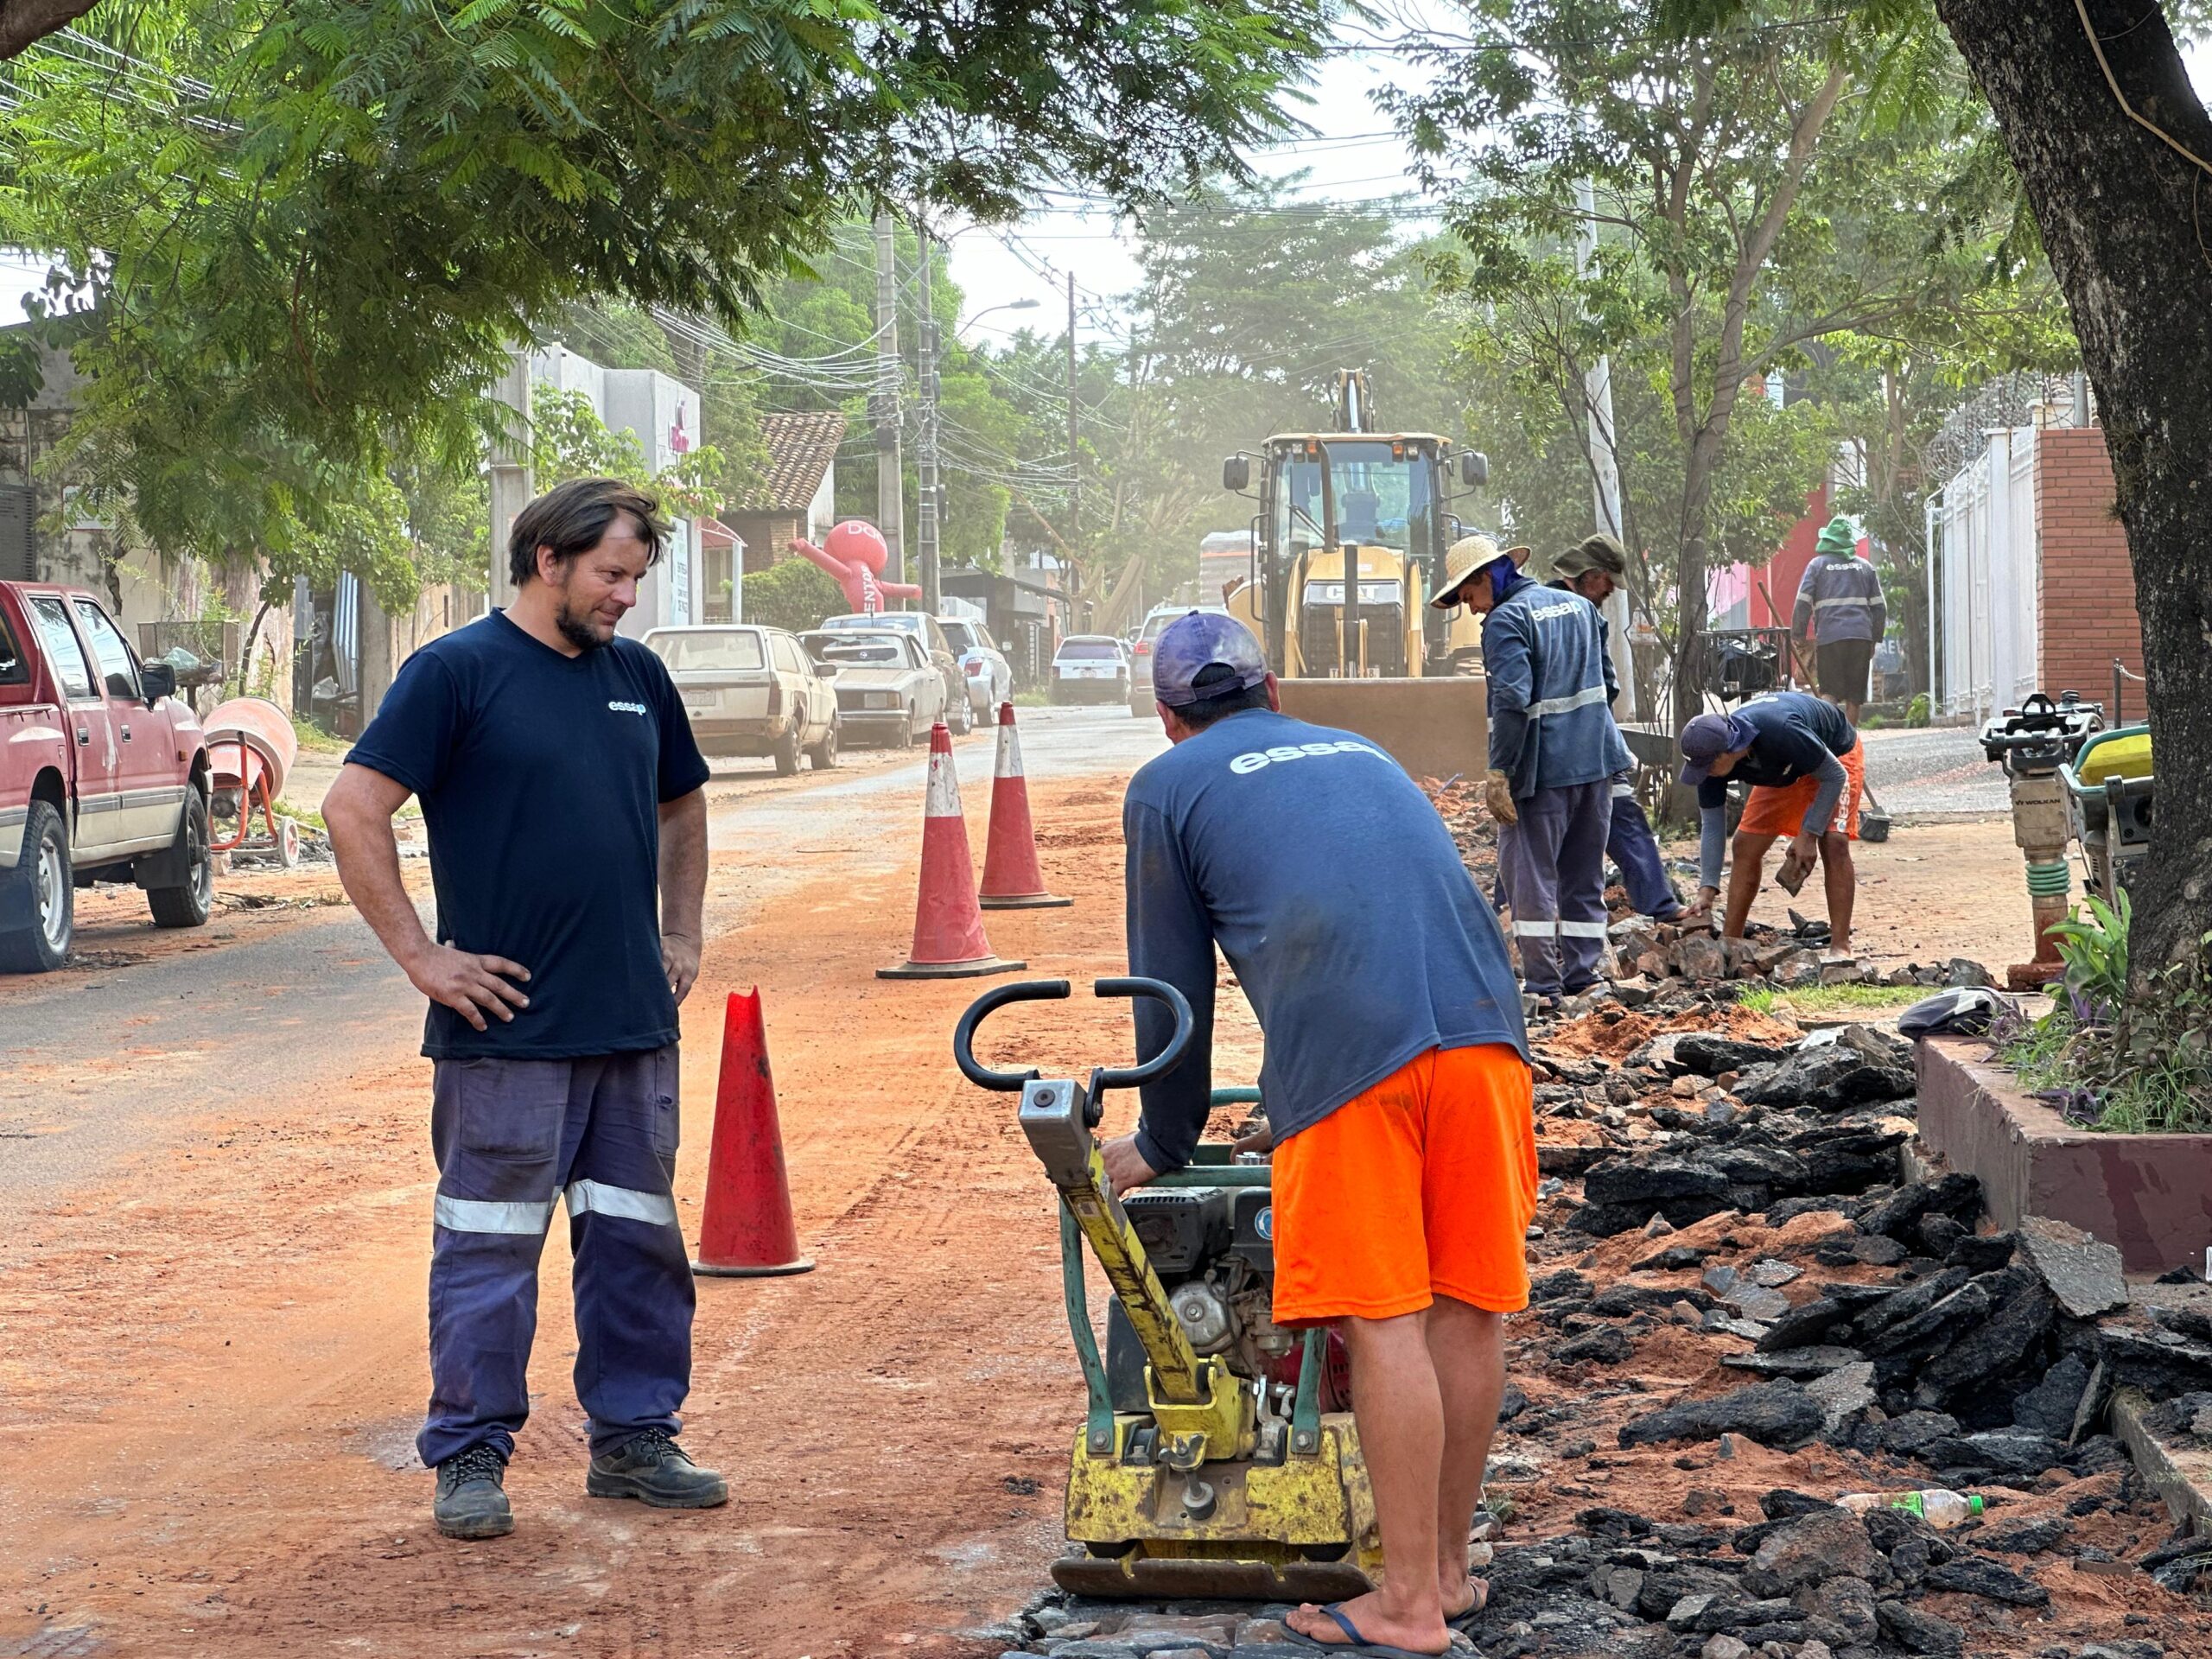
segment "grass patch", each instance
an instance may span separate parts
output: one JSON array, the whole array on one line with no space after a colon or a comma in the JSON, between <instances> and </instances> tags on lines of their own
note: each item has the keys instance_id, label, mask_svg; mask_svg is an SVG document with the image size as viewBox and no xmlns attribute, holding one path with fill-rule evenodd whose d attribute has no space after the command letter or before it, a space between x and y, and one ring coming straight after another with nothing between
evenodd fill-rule
<instances>
[{"instance_id":1,"label":"grass patch","mask_svg":"<svg viewBox=\"0 0 2212 1659\"><path fill-rule=\"evenodd\" d=\"M1047 693L1040 690L1031 690L1015 692L1011 700L1017 707L1028 708L1038 708L1050 706L1051 700Z\"/></svg>"},{"instance_id":2,"label":"grass patch","mask_svg":"<svg viewBox=\"0 0 2212 1659\"><path fill-rule=\"evenodd\" d=\"M303 828L327 833L327 825L318 810L296 805L280 798L273 804L276 815L293 820Z\"/></svg>"},{"instance_id":3,"label":"grass patch","mask_svg":"<svg viewBox=\"0 0 2212 1659\"><path fill-rule=\"evenodd\" d=\"M302 752L319 753L343 753L352 747L351 741L330 732L310 717L296 716L292 721L298 747Z\"/></svg>"},{"instance_id":4,"label":"grass patch","mask_svg":"<svg viewBox=\"0 0 2212 1659\"><path fill-rule=\"evenodd\" d=\"M1893 987L1853 983L1834 986L1781 990L1768 987L1746 988L1738 996L1739 1004L1762 1014L1771 1015L1785 1012L1798 1017L1859 1012L1878 1012L1904 1007L1932 994L1931 988L1918 985Z\"/></svg>"},{"instance_id":5,"label":"grass patch","mask_svg":"<svg viewBox=\"0 0 2212 1659\"><path fill-rule=\"evenodd\" d=\"M2103 1133L2212 1133L2212 1100L2208 1100L2203 1057L2178 1048L2150 1043L2130 1050L2134 1063L2117 1065L2111 1052L2113 1034L2106 1027L2082 1024L2063 1004L2039 1020L2027 1023L1999 1046L1999 1058L2012 1068L2021 1086L2052 1104L2070 1124Z\"/></svg>"}]
</instances>

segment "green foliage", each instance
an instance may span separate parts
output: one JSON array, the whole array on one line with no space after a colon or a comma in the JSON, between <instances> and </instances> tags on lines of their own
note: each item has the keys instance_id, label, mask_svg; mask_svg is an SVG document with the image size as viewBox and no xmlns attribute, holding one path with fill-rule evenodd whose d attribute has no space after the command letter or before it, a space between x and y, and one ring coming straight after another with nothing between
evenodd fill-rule
<instances>
[{"instance_id":1,"label":"green foliage","mask_svg":"<svg viewBox=\"0 0 2212 1659\"><path fill-rule=\"evenodd\" d=\"M36 47L8 65L10 119L0 138L0 238L53 253L48 309L92 314L75 362L90 378L65 465L153 544L233 564L285 554L305 535L344 539L359 526L318 522L331 501L368 501L396 465L473 477L493 416L483 394L510 354L572 302L601 295L745 326L748 305L827 247L830 228L875 197L998 219L1041 181L1089 181L1132 202L1242 168L1236 149L1287 124L1272 93L1316 51L1327 21L1319 0L1076 0L950 10L925 0L167 0L92 14L84 26L137 55L128 68Z\"/></svg>"},{"instance_id":2,"label":"green foliage","mask_svg":"<svg viewBox=\"0 0 2212 1659\"><path fill-rule=\"evenodd\" d=\"M827 574L804 558L793 556L780 561L765 571L745 576L742 588L744 620L799 632L817 627L825 616L841 613L849 608L842 589Z\"/></svg>"},{"instance_id":3,"label":"green foliage","mask_svg":"<svg viewBox=\"0 0 2212 1659\"><path fill-rule=\"evenodd\" d=\"M1839 434L1828 415L1765 408L1764 381L1774 372L1802 377L1835 359L1842 341L1942 346L1959 359L2005 348L2018 313L2012 197L1966 164L1987 155L1988 116L1940 34L1905 60L1854 15L1805 3L1764 8L1690 43L1653 37L1649 9L1626 0L1459 0L1467 35L1414 52L1433 77L1386 98L1426 164L1427 182L1454 191L1448 221L1465 246L1440 264L1440 280L1468 307L1466 344L1500 414L1529 435L1545 461L1503 478L1500 493L1516 524L1589 499L1588 469L1571 491L1574 460L1586 456L1584 372L1610 353L1621 448L1624 537L1646 563L1631 595L1681 654L1705 619L1698 599L1713 565L1773 546L1772 522L1795 518ZM1667 615L1669 593L1691 595L1687 615Z\"/></svg>"},{"instance_id":4,"label":"green foliage","mask_svg":"<svg viewBox=\"0 0 2212 1659\"><path fill-rule=\"evenodd\" d=\"M1932 714L1932 702L1929 693L1923 692L1915 695L1908 706L1905 720L1906 726L1913 728L1925 728L1930 724Z\"/></svg>"},{"instance_id":5,"label":"green foliage","mask_svg":"<svg viewBox=\"0 0 2212 1659\"><path fill-rule=\"evenodd\" d=\"M531 397L531 445L535 480L541 490L578 477L613 477L658 495L665 516L687 519L715 512L723 504L718 482L726 465L722 454L710 444L696 447L658 473L652 472L635 432L607 429L585 393L539 386Z\"/></svg>"},{"instance_id":6,"label":"green foliage","mask_svg":"<svg viewBox=\"0 0 2212 1659\"><path fill-rule=\"evenodd\" d=\"M2084 899L2089 918L2072 916L2048 930L2057 940L2057 948L2067 966L2065 982L2067 988L2087 1001L2093 1009L2112 1009L2124 998L2128 986L2128 934L2133 914L2127 891L2120 888L2116 910L2093 894Z\"/></svg>"}]
</instances>

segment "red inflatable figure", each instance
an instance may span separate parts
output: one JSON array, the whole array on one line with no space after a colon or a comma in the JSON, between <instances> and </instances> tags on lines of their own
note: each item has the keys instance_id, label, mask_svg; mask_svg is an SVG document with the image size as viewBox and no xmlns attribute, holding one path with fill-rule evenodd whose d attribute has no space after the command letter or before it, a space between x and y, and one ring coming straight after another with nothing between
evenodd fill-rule
<instances>
[{"instance_id":1,"label":"red inflatable figure","mask_svg":"<svg viewBox=\"0 0 2212 1659\"><path fill-rule=\"evenodd\" d=\"M884 611L886 597L919 598L923 590L917 585L881 582L880 577L888 558L887 545L877 528L863 519L847 519L836 524L825 537L827 550L818 548L801 537L789 542L790 550L810 560L839 583L853 611L870 614Z\"/></svg>"}]
</instances>

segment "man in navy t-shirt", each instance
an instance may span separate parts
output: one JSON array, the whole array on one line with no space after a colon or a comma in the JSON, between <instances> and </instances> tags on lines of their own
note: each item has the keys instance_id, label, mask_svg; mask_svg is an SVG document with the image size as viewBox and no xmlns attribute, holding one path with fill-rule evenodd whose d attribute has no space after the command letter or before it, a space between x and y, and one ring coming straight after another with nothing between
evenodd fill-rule
<instances>
[{"instance_id":1,"label":"man in navy t-shirt","mask_svg":"<svg viewBox=\"0 0 2212 1659\"><path fill-rule=\"evenodd\" d=\"M698 972L706 859L705 765L660 658L614 632L666 535L653 498L610 478L562 484L518 514L509 542L515 601L409 657L322 806L343 884L389 952L429 1001L423 1052L434 1061L433 1147L439 1167L429 1293L432 1399L417 1449L438 1474L433 1517L448 1536L486 1538L513 1529L503 1471L528 1410L526 1367L535 1329L537 1260L556 1202L565 1192L575 1259L575 1385L592 1426L588 1493L687 1509L726 1502L724 1479L694 1465L675 1441L690 1376L694 1288L671 1188L678 1140L677 1008ZM423 804L438 914L435 940L426 934L401 880L391 817L411 793Z\"/></svg>"}]
</instances>

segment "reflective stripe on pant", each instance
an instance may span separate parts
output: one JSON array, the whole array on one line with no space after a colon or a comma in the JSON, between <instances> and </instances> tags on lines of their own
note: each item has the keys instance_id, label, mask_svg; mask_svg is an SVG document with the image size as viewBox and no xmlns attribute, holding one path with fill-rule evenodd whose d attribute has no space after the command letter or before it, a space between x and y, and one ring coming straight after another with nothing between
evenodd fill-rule
<instances>
[{"instance_id":1,"label":"reflective stripe on pant","mask_svg":"<svg viewBox=\"0 0 2212 1659\"><path fill-rule=\"evenodd\" d=\"M1666 872L1662 855L1650 824L1631 786L1616 782L1611 787L1610 833L1605 853L1621 870L1625 893L1632 908L1646 916L1667 916L1680 909L1680 900Z\"/></svg>"},{"instance_id":2,"label":"reflective stripe on pant","mask_svg":"<svg viewBox=\"0 0 2212 1659\"><path fill-rule=\"evenodd\" d=\"M538 1263L547 1227L563 1199L569 1216L577 1354L574 1384L590 1420L593 1452L611 1450L645 1427L677 1431L690 1376L694 1286L671 1187L678 1142L677 1049L560 1060L451 1059L435 1063L431 1135L441 1178L435 1204L429 1303L432 1395L417 1451L431 1466L477 1443L491 1443L506 1455L528 1414L527 1366L536 1328Z\"/></svg>"},{"instance_id":3,"label":"reflective stripe on pant","mask_svg":"<svg viewBox=\"0 0 2212 1659\"><path fill-rule=\"evenodd\" d=\"M1604 857L1611 820L1611 783L1602 780L1564 788L1541 790L1516 803L1520 821L1500 828L1498 867L1520 951L1523 982L1529 990L1545 996L1586 988L1599 978L1608 929L1604 900Z\"/></svg>"}]
</instances>

